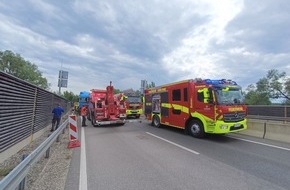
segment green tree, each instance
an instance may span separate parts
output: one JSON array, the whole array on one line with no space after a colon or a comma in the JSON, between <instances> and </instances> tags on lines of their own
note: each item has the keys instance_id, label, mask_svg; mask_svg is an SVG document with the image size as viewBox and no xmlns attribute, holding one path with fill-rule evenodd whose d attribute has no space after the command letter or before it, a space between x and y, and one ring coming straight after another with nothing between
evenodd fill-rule
<instances>
[{"instance_id":1,"label":"green tree","mask_svg":"<svg viewBox=\"0 0 290 190\"><path fill-rule=\"evenodd\" d=\"M21 79L37 86L44 89L48 89L49 87L48 83L46 78L42 77L42 73L38 70L38 67L34 64L30 62L25 60L18 54L15 54L11 51L7 50L3 52L1 50L0 53L0 70L7 73L12 75Z\"/></svg>"},{"instance_id":2,"label":"green tree","mask_svg":"<svg viewBox=\"0 0 290 190\"><path fill-rule=\"evenodd\" d=\"M118 94L122 92L120 89L114 89L114 94Z\"/></svg>"},{"instance_id":3,"label":"green tree","mask_svg":"<svg viewBox=\"0 0 290 190\"><path fill-rule=\"evenodd\" d=\"M248 91L245 97L245 100L247 104L263 104L268 105L270 101L270 99L284 99L288 100L286 102L290 100L290 79L286 77L286 73L284 72L280 72L276 69L271 69L273 70L269 70L266 76L262 78L254 85L253 84L248 87L247 90Z\"/></svg>"},{"instance_id":4,"label":"green tree","mask_svg":"<svg viewBox=\"0 0 290 190\"><path fill-rule=\"evenodd\" d=\"M155 83L153 82L152 82L148 84L147 83L146 88L151 88L155 87Z\"/></svg>"},{"instance_id":5,"label":"green tree","mask_svg":"<svg viewBox=\"0 0 290 190\"><path fill-rule=\"evenodd\" d=\"M64 91L62 96L71 102L77 102L78 100L78 95L76 95L72 92Z\"/></svg>"},{"instance_id":6,"label":"green tree","mask_svg":"<svg viewBox=\"0 0 290 190\"><path fill-rule=\"evenodd\" d=\"M247 94L245 96L245 103L249 105L270 105L271 103L270 99L269 98L267 93L263 92L259 92L256 87L256 86L252 84L248 86L246 90L247 92Z\"/></svg>"},{"instance_id":7,"label":"green tree","mask_svg":"<svg viewBox=\"0 0 290 190\"><path fill-rule=\"evenodd\" d=\"M259 90L267 92L270 98L276 99L280 98L284 98L288 100L290 100L290 96L289 98L290 92L290 79L286 77L286 73L285 72L281 72L281 73L277 70L275 69L271 69L273 70L269 70L267 76L259 80L259 81L257 84L257 86Z\"/></svg>"}]
</instances>

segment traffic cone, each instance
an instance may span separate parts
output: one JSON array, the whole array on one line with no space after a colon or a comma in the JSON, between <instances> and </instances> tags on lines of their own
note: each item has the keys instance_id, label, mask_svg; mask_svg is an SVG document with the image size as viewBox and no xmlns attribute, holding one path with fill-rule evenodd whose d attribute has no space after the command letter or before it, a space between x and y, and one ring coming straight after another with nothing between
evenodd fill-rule
<instances>
[{"instance_id":1,"label":"traffic cone","mask_svg":"<svg viewBox=\"0 0 290 190\"><path fill-rule=\"evenodd\" d=\"M76 117L77 119L76 115L70 115L69 118L69 141L68 148L71 148L80 147L80 141L78 139L78 133L77 122Z\"/></svg>"}]
</instances>

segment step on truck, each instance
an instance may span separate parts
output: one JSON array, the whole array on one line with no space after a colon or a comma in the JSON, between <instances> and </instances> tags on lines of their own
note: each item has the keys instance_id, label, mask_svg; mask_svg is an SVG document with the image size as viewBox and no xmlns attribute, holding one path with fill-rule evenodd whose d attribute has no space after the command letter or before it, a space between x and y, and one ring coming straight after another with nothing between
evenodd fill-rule
<instances>
[{"instance_id":1,"label":"step on truck","mask_svg":"<svg viewBox=\"0 0 290 190\"><path fill-rule=\"evenodd\" d=\"M235 132L247 129L247 110L242 93L241 88L236 82L230 80L220 79L222 80L198 79L191 79L151 88L145 90L145 115L152 125L156 127L163 125L184 129L186 133L191 135L194 137L202 137L206 134L225 134L231 132Z\"/></svg>"}]
</instances>

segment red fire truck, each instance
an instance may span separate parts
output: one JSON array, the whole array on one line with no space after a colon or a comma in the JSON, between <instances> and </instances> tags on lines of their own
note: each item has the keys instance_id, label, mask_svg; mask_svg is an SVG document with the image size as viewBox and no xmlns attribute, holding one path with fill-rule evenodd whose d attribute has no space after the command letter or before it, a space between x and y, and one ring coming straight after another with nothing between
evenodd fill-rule
<instances>
[{"instance_id":1,"label":"red fire truck","mask_svg":"<svg viewBox=\"0 0 290 190\"><path fill-rule=\"evenodd\" d=\"M92 89L91 92L91 97L89 106L91 121L94 127L95 126L103 125L116 124L121 124L121 125L125 124L126 114L126 109L124 101L119 99L118 97L114 96L114 88L111 83L110 81L110 86L107 86L106 90L98 89Z\"/></svg>"},{"instance_id":2,"label":"red fire truck","mask_svg":"<svg viewBox=\"0 0 290 190\"><path fill-rule=\"evenodd\" d=\"M203 137L206 133L217 134L225 134L231 132L235 132L243 130L247 128L246 120L247 110L243 98L240 86L234 81L222 79L223 80L212 80L208 79L204 80L200 79L191 79L147 89L145 91L145 114L147 119L156 127L160 127L160 125L165 125L184 129L186 133L188 133L195 137Z\"/></svg>"}]
</instances>

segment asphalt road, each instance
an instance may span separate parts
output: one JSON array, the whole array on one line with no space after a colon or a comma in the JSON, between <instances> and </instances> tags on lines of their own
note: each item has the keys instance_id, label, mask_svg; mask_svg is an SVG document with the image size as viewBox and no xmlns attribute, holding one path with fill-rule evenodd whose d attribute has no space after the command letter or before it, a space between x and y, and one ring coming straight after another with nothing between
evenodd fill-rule
<instances>
[{"instance_id":1,"label":"asphalt road","mask_svg":"<svg viewBox=\"0 0 290 190\"><path fill-rule=\"evenodd\" d=\"M89 125L83 129L79 128L79 135L83 132L81 148L75 148L66 185L66 190L96 190L114 190L112 189L137 190L180 189L201 190L205 189L224 190L246 190L244 189L253 190L258 189L268 190L290 189L290 144L280 143L272 141L231 134L232 135L216 136L212 135L202 139L197 139L183 134L182 130L164 127L160 128L151 127L147 121L140 123L127 123L123 126L111 126L93 127ZM81 156L81 152L86 154Z\"/></svg>"}]
</instances>

